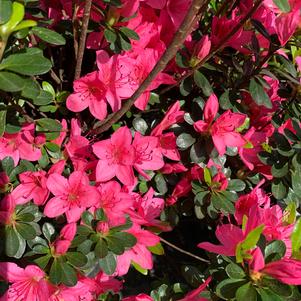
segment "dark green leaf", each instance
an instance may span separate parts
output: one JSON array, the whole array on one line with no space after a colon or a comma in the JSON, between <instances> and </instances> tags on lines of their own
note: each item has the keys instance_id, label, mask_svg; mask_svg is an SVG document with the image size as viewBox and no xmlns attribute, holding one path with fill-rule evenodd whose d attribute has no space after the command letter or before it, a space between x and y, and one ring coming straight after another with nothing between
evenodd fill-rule
<instances>
[{"instance_id":1,"label":"dark green leaf","mask_svg":"<svg viewBox=\"0 0 301 301\"><path fill-rule=\"evenodd\" d=\"M114 235L109 237L113 237L118 240L119 240L120 244L125 248L130 248L134 246L137 242L137 240L135 236L129 233L125 232L119 232L114 234L112 234Z\"/></svg>"},{"instance_id":2,"label":"dark green leaf","mask_svg":"<svg viewBox=\"0 0 301 301\"><path fill-rule=\"evenodd\" d=\"M209 82L206 78L200 71L196 70L195 72L194 70L194 80L197 86L201 88L205 96L209 97L213 92L212 88Z\"/></svg>"},{"instance_id":3,"label":"dark green leaf","mask_svg":"<svg viewBox=\"0 0 301 301\"><path fill-rule=\"evenodd\" d=\"M251 79L250 83L249 88L250 93L253 99L256 103L256 104L265 106L266 107L271 109L272 107L272 103L269 97L265 91L261 84L257 83L255 79Z\"/></svg>"},{"instance_id":4,"label":"dark green leaf","mask_svg":"<svg viewBox=\"0 0 301 301\"><path fill-rule=\"evenodd\" d=\"M125 35L129 38L134 40L138 40L140 39L138 34L133 30L129 28L125 27L120 27L119 30Z\"/></svg>"},{"instance_id":5,"label":"dark green leaf","mask_svg":"<svg viewBox=\"0 0 301 301\"><path fill-rule=\"evenodd\" d=\"M276 178L280 178L284 176L288 173L289 167L289 165L287 161L286 163L282 164L284 163L278 164L274 164L271 169L272 175Z\"/></svg>"},{"instance_id":6,"label":"dark green leaf","mask_svg":"<svg viewBox=\"0 0 301 301\"><path fill-rule=\"evenodd\" d=\"M107 275L111 275L115 272L117 263L116 262L116 256L111 252L109 252L105 257L99 260L99 264L101 268Z\"/></svg>"},{"instance_id":7,"label":"dark green leaf","mask_svg":"<svg viewBox=\"0 0 301 301\"><path fill-rule=\"evenodd\" d=\"M76 272L74 268L68 264L64 262L61 262L61 266L62 276L61 281L67 286L71 287L76 285L77 281L77 276Z\"/></svg>"},{"instance_id":8,"label":"dark green leaf","mask_svg":"<svg viewBox=\"0 0 301 301\"><path fill-rule=\"evenodd\" d=\"M262 284L265 286L267 286L271 291L280 296L286 297L290 297L292 294L292 290L290 286L279 281L275 279L267 278L263 278Z\"/></svg>"},{"instance_id":9,"label":"dark green leaf","mask_svg":"<svg viewBox=\"0 0 301 301\"><path fill-rule=\"evenodd\" d=\"M177 146L181 149L184 150L188 148L193 144L195 143L196 139L189 134L187 133L182 133L177 137L176 142Z\"/></svg>"},{"instance_id":10,"label":"dark green leaf","mask_svg":"<svg viewBox=\"0 0 301 301\"><path fill-rule=\"evenodd\" d=\"M47 255L37 258L33 260L41 269L45 269L49 262L52 257L50 254L47 254Z\"/></svg>"},{"instance_id":11,"label":"dark green leaf","mask_svg":"<svg viewBox=\"0 0 301 301\"><path fill-rule=\"evenodd\" d=\"M36 27L38 26L32 28L32 30L33 34L37 36L42 40L48 43L55 45L65 45L66 41L64 37L58 33L54 31L47 28L41 27Z\"/></svg>"},{"instance_id":12,"label":"dark green leaf","mask_svg":"<svg viewBox=\"0 0 301 301\"><path fill-rule=\"evenodd\" d=\"M6 255L10 257L14 257L17 253L20 247L19 235L18 234L13 227L7 227L5 231L5 251Z\"/></svg>"},{"instance_id":13,"label":"dark green leaf","mask_svg":"<svg viewBox=\"0 0 301 301\"><path fill-rule=\"evenodd\" d=\"M54 259L54 260L51 266L49 274L50 280L53 284L57 284L56 285L61 283L63 274L61 264L58 259Z\"/></svg>"},{"instance_id":14,"label":"dark green leaf","mask_svg":"<svg viewBox=\"0 0 301 301\"><path fill-rule=\"evenodd\" d=\"M284 242L280 240L275 240L267 245L265 249L265 262L268 263L272 261L276 261L281 259L285 254L286 250L286 246Z\"/></svg>"},{"instance_id":15,"label":"dark green leaf","mask_svg":"<svg viewBox=\"0 0 301 301\"><path fill-rule=\"evenodd\" d=\"M146 122L143 118L139 117L136 117L133 121L133 126L135 130L139 132L143 135L145 135L146 132L148 128L148 126Z\"/></svg>"},{"instance_id":16,"label":"dark green leaf","mask_svg":"<svg viewBox=\"0 0 301 301\"><path fill-rule=\"evenodd\" d=\"M227 300L234 298L237 290L238 288L247 283L247 280L235 279L227 279L222 281L217 285L216 290L217 295Z\"/></svg>"},{"instance_id":17,"label":"dark green leaf","mask_svg":"<svg viewBox=\"0 0 301 301\"><path fill-rule=\"evenodd\" d=\"M117 35L114 30L108 29L106 28L104 31L104 37L106 38L107 42L111 43L115 43L117 39Z\"/></svg>"},{"instance_id":18,"label":"dark green leaf","mask_svg":"<svg viewBox=\"0 0 301 301\"><path fill-rule=\"evenodd\" d=\"M156 185L156 187L158 191L161 195L163 195L168 192L168 187L164 177L161 173L159 173L155 176L155 180L154 178Z\"/></svg>"},{"instance_id":19,"label":"dark green leaf","mask_svg":"<svg viewBox=\"0 0 301 301\"><path fill-rule=\"evenodd\" d=\"M243 285L244 286L239 287L236 293L236 300L239 301L257 301L257 293L254 287L253 287L251 282L248 283Z\"/></svg>"},{"instance_id":20,"label":"dark green leaf","mask_svg":"<svg viewBox=\"0 0 301 301\"><path fill-rule=\"evenodd\" d=\"M52 238L55 233L55 229L53 225L49 223L44 223L42 227L42 231L44 236L47 240L49 242L51 242Z\"/></svg>"},{"instance_id":21,"label":"dark green leaf","mask_svg":"<svg viewBox=\"0 0 301 301\"><path fill-rule=\"evenodd\" d=\"M0 25L6 23L10 18L12 11L12 1L8 0L0 0Z\"/></svg>"},{"instance_id":22,"label":"dark green leaf","mask_svg":"<svg viewBox=\"0 0 301 301\"><path fill-rule=\"evenodd\" d=\"M6 115L7 111L6 110L2 110L1 112L0 110L0 137L2 137L5 131L6 121Z\"/></svg>"},{"instance_id":23,"label":"dark green leaf","mask_svg":"<svg viewBox=\"0 0 301 301\"><path fill-rule=\"evenodd\" d=\"M9 177L14 168L14 162L12 158L10 157L6 157L0 161L1 166L1 170L5 172Z\"/></svg>"},{"instance_id":24,"label":"dark green leaf","mask_svg":"<svg viewBox=\"0 0 301 301\"><path fill-rule=\"evenodd\" d=\"M23 238L27 240L31 240L35 238L36 236L36 232L34 228L31 224L18 222L16 225L16 229L17 231Z\"/></svg>"},{"instance_id":25,"label":"dark green leaf","mask_svg":"<svg viewBox=\"0 0 301 301\"><path fill-rule=\"evenodd\" d=\"M8 92L16 92L21 91L24 87L26 83L26 80L20 76L16 74L9 72L4 71L0 71L0 90L2 90Z\"/></svg>"},{"instance_id":26,"label":"dark green leaf","mask_svg":"<svg viewBox=\"0 0 301 301\"><path fill-rule=\"evenodd\" d=\"M279 200L280 200L286 197L288 191L286 186L283 182L283 181L279 179L275 179L273 183L272 184L272 193L275 198Z\"/></svg>"},{"instance_id":27,"label":"dark green leaf","mask_svg":"<svg viewBox=\"0 0 301 301\"><path fill-rule=\"evenodd\" d=\"M226 272L229 277L235 279L242 279L246 277L246 275L243 269L239 265L232 263L230 263L226 268Z\"/></svg>"},{"instance_id":28,"label":"dark green leaf","mask_svg":"<svg viewBox=\"0 0 301 301\"><path fill-rule=\"evenodd\" d=\"M258 288L257 290L261 298L261 301L284 301L283 298L282 298L274 293L268 289Z\"/></svg>"},{"instance_id":29,"label":"dark green leaf","mask_svg":"<svg viewBox=\"0 0 301 301\"><path fill-rule=\"evenodd\" d=\"M230 190L239 191L239 192L244 190L246 188L246 184L241 180L237 179L233 179L229 181L228 185L227 190Z\"/></svg>"},{"instance_id":30,"label":"dark green leaf","mask_svg":"<svg viewBox=\"0 0 301 301\"><path fill-rule=\"evenodd\" d=\"M103 239L99 239L99 240L96 245L94 251L95 255L100 258L103 258L107 256L108 252L108 247L106 241Z\"/></svg>"},{"instance_id":31,"label":"dark green leaf","mask_svg":"<svg viewBox=\"0 0 301 301\"><path fill-rule=\"evenodd\" d=\"M114 254L119 255L123 254L125 250L124 246L118 238L114 236L107 236L106 239L108 246L109 250L113 252Z\"/></svg>"},{"instance_id":32,"label":"dark green leaf","mask_svg":"<svg viewBox=\"0 0 301 301\"><path fill-rule=\"evenodd\" d=\"M88 211L85 211L83 212L81 217L83 221L86 225L91 226L92 221L94 218L93 214L92 213Z\"/></svg>"},{"instance_id":33,"label":"dark green leaf","mask_svg":"<svg viewBox=\"0 0 301 301\"><path fill-rule=\"evenodd\" d=\"M66 257L69 263L76 267L80 267L84 266L87 262L87 257L81 253L79 252L67 252L66 255Z\"/></svg>"},{"instance_id":34,"label":"dark green leaf","mask_svg":"<svg viewBox=\"0 0 301 301\"><path fill-rule=\"evenodd\" d=\"M30 53L20 53L18 54L14 54L9 56L5 59L4 59L0 65L0 70L4 69L18 73L24 75L38 75L46 73L51 69L52 66L51 61L41 55L33 55Z\"/></svg>"}]
</instances>

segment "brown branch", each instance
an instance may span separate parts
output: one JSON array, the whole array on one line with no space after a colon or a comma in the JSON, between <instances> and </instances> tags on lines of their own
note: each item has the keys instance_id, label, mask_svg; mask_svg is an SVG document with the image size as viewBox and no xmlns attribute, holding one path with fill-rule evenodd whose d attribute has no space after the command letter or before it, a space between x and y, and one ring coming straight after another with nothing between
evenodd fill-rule
<instances>
[{"instance_id":1,"label":"brown branch","mask_svg":"<svg viewBox=\"0 0 301 301\"><path fill-rule=\"evenodd\" d=\"M203 262L210 263L210 261L200 257L194 254L182 249L167 241L161 237L160 238L161 242L162 242L176 250L180 252L196 259Z\"/></svg>"},{"instance_id":2,"label":"brown branch","mask_svg":"<svg viewBox=\"0 0 301 301\"><path fill-rule=\"evenodd\" d=\"M171 59L175 56L177 51L184 42L186 38L192 27L194 21L199 10L205 1L203 0L193 0L192 4L183 21L178 30L175 34L172 41L160 59L150 73L131 97L125 101L121 109L118 111L112 114L98 127L93 130L93 134L99 134L107 130L124 115L147 88L159 73L163 71Z\"/></svg>"},{"instance_id":3,"label":"brown branch","mask_svg":"<svg viewBox=\"0 0 301 301\"><path fill-rule=\"evenodd\" d=\"M226 43L236 34L238 30L240 30L249 18L251 18L258 8L262 3L262 0L257 0L254 5L250 10L232 30L226 35L214 49L193 68L191 69L174 84L169 86L161 91L160 90L160 95L165 93L173 88L177 86L184 80L193 74L195 70L199 69L202 65L210 59L219 51L223 48L224 48Z\"/></svg>"},{"instance_id":4,"label":"brown branch","mask_svg":"<svg viewBox=\"0 0 301 301\"><path fill-rule=\"evenodd\" d=\"M84 12L82 20L82 23L81 32L79 45L78 52L76 60L75 77L74 78L75 80L79 78L81 74L81 70L83 58L84 53L86 44L86 39L89 21L90 19L90 15L92 3L92 0L86 0L85 3Z\"/></svg>"}]
</instances>

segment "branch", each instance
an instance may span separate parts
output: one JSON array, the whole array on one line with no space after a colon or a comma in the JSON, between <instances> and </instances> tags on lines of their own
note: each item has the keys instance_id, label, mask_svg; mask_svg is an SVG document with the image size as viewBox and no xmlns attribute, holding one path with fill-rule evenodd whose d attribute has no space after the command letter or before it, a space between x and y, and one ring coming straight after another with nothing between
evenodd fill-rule
<instances>
[{"instance_id":1,"label":"branch","mask_svg":"<svg viewBox=\"0 0 301 301\"><path fill-rule=\"evenodd\" d=\"M99 134L106 131L126 113L147 88L159 73L163 71L171 59L175 56L177 51L185 41L186 37L191 29L194 21L199 10L205 1L203 0L193 0L192 4L183 21L178 30L175 34L172 41L160 59L150 73L131 97L125 101L121 109L118 111L112 114L98 127L94 129L93 134Z\"/></svg>"},{"instance_id":2,"label":"branch","mask_svg":"<svg viewBox=\"0 0 301 301\"><path fill-rule=\"evenodd\" d=\"M202 258L196 255L182 249L167 241L161 237L160 238L161 242L162 242L176 250L180 252L196 259L203 262L210 263L210 261Z\"/></svg>"},{"instance_id":3,"label":"branch","mask_svg":"<svg viewBox=\"0 0 301 301\"><path fill-rule=\"evenodd\" d=\"M84 13L82 21L82 25L80 39L77 57L76 60L75 76L75 80L79 78L81 74L81 70L83 58L84 53L86 44L86 39L89 21L90 19L90 13L92 4L92 0L86 0L85 2Z\"/></svg>"},{"instance_id":4,"label":"branch","mask_svg":"<svg viewBox=\"0 0 301 301\"><path fill-rule=\"evenodd\" d=\"M199 69L202 65L210 59L219 51L223 48L224 48L226 43L237 33L237 31L241 29L248 19L250 19L255 12L262 3L262 0L257 0L254 5L250 10L232 30L228 33L212 51L210 54L209 54L198 63L195 67L190 70L174 84L169 86L161 91L160 95L165 93L171 89L177 86L184 80L193 74L195 70Z\"/></svg>"}]
</instances>

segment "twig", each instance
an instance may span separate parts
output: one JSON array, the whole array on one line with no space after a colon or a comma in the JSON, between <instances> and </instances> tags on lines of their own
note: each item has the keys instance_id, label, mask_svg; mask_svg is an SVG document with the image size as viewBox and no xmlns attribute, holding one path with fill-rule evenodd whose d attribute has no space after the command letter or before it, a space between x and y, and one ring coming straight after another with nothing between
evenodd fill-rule
<instances>
[{"instance_id":1,"label":"twig","mask_svg":"<svg viewBox=\"0 0 301 301\"><path fill-rule=\"evenodd\" d=\"M180 252L196 259L203 262L210 263L210 261L200 257L194 254L184 250L167 241L161 237L160 238L161 242L162 242L176 250Z\"/></svg>"},{"instance_id":2,"label":"twig","mask_svg":"<svg viewBox=\"0 0 301 301\"><path fill-rule=\"evenodd\" d=\"M262 3L262 0L257 0L254 5L250 10L241 20L237 25L233 27L233 28L220 42L214 49L193 68L191 69L174 84L169 86L164 89L160 91L160 95L165 93L171 89L177 86L184 80L193 74L195 70L199 69L204 63L210 59L220 50L221 50L230 39L230 38L236 34L238 30L240 30L248 19L255 13L258 8Z\"/></svg>"},{"instance_id":3,"label":"twig","mask_svg":"<svg viewBox=\"0 0 301 301\"><path fill-rule=\"evenodd\" d=\"M83 58L84 53L86 44L86 39L89 21L90 19L90 15L92 3L92 0L86 0L85 3L84 12L82 22L81 32L79 45L78 52L76 59L75 78L74 77L75 80L79 78L81 74L81 70Z\"/></svg>"},{"instance_id":4,"label":"twig","mask_svg":"<svg viewBox=\"0 0 301 301\"><path fill-rule=\"evenodd\" d=\"M172 41L160 59L152 70L139 87L131 97L125 101L121 109L118 111L112 114L98 127L94 129L93 134L99 134L107 130L124 115L147 88L159 73L164 70L164 69L171 59L175 56L177 51L184 41L187 35L191 29L193 23L200 8L205 1L203 0L193 0L192 4L178 30L175 34Z\"/></svg>"}]
</instances>

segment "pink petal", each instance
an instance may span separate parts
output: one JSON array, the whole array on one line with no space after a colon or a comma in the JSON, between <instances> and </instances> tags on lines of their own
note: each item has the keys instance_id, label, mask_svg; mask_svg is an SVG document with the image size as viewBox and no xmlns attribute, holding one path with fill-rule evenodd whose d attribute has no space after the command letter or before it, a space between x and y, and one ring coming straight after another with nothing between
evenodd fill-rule
<instances>
[{"instance_id":1,"label":"pink petal","mask_svg":"<svg viewBox=\"0 0 301 301\"><path fill-rule=\"evenodd\" d=\"M56 196L63 196L68 194L69 186L67 179L59 174L55 173L51 174L50 174L47 180L46 184L48 189Z\"/></svg>"},{"instance_id":2,"label":"pink petal","mask_svg":"<svg viewBox=\"0 0 301 301\"><path fill-rule=\"evenodd\" d=\"M51 218L56 217L61 215L67 211L69 206L68 202L65 200L63 200L59 197L53 197L55 198L51 198L47 203L44 210L44 213L46 216Z\"/></svg>"},{"instance_id":3,"label":"pink petal","mask_svg":"<svg viewBox=\"0 0 301 301\"><path fill-rule=\"evenodd\" d=\"M87 108L89 105L89 98L85 97L82 97L81 93L74 93L70 95L69 95L66 101L66 105L69 110L75 112L80 112Z\"/></svg>"}]
</instances>

